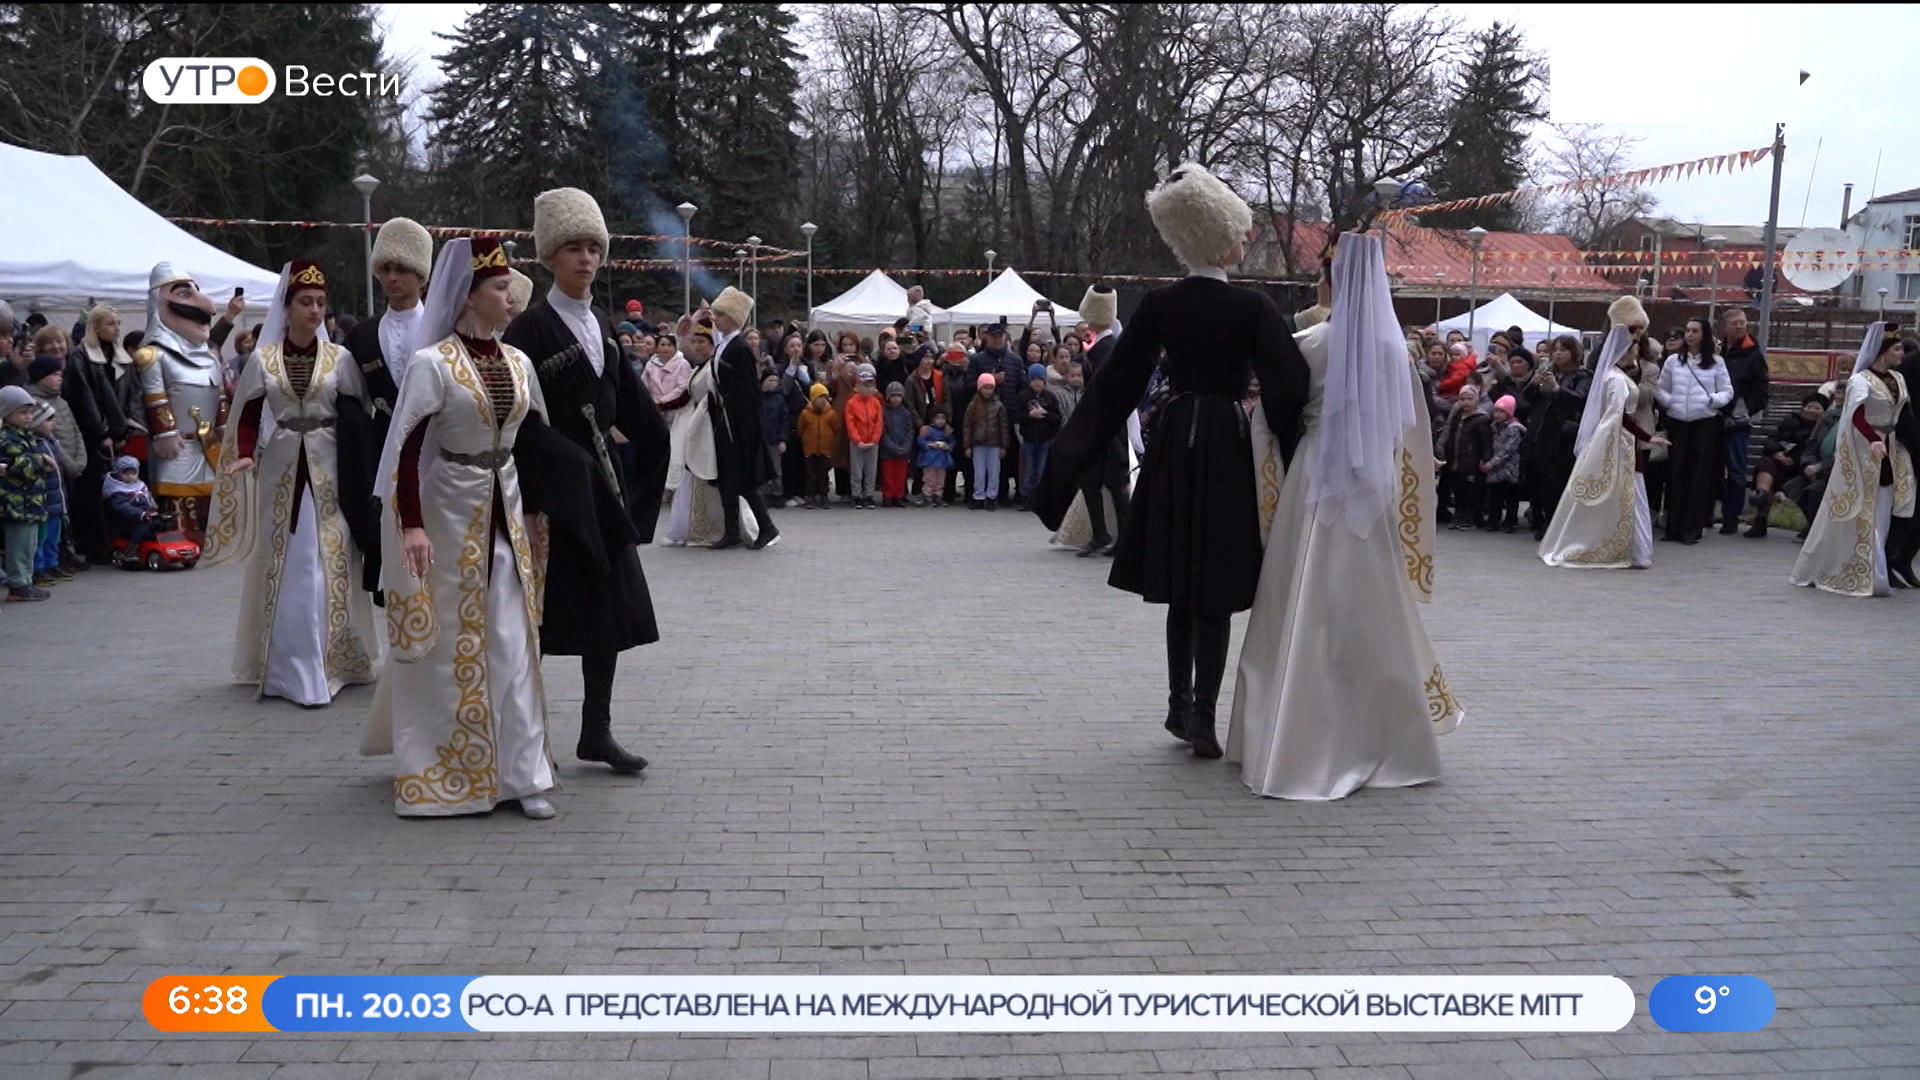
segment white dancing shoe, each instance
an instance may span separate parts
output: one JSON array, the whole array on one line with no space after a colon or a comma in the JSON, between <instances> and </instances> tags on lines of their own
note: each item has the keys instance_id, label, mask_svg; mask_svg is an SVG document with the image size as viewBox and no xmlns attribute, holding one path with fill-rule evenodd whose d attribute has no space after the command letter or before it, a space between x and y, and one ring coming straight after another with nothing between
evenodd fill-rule
<instances>
[{"instance_id":1,"label":"white dancing shoe","mask_svg":"<svg viewBox=\"0 0 1920 1080\"><path fill-rule=\"evenodd\" d=\"M527 818L537 820L545 820L554 818L558 813L549 800L542 796L535 795L523 797L518 800L521 811Z\"/></svg>"}]
</instances>

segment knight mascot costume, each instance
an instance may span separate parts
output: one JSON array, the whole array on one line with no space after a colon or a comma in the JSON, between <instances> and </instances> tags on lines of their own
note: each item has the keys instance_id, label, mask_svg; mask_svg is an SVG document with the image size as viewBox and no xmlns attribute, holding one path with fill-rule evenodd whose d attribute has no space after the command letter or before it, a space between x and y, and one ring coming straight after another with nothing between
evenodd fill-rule
<instances>
[{"instance_id":1,"label":"knight mascot costume","mask_svg":"<svg viewBox=\"0 0 1920 1080\"><path fill-rule=\"evenodd\" d=\"M164 261L151 270L146 337L135 358L149 434L149 471L154 494L178 514L180 527L196 542L203 542L210 497L215 484L220 440L225 420L222 364L209 338L216 308L193 278Z\"/></svg>"}]
</instances>

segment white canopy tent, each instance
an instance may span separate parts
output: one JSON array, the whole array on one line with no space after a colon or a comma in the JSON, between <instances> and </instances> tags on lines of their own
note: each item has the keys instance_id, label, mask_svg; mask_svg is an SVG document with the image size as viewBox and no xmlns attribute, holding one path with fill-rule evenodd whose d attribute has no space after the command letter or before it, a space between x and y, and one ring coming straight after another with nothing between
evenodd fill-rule
<instances>
[{"instance_id":1,"label":"white canopy tent","mask_svg":"<svg viewBox=\"0 0 1920 1080\"><path fill-rule=\"evenodd\" d=\"M848 291L813 308L812 325L832 337L843 330L868 331L890 326L909 313L908 290L877 268ZM941 309L933 305L937 325L943 318Z\"/></svg>"},{"instance_id":2,"label":"white canopy tent","mask_svg":"<svg viewBox=\"0 0 1920 1080\"><path fill-rule=\"evenodd\" d=\"M1492 334L1514 326L1520 327L1528 350L1537 353L1542 342L1563 334L1581 336L1581 329L1555 323L1528 307L1509 293L1503 293L1470 313L1472 325L1471 343L1476 354L1483 355ZM1468 333L1470 317L1468 312L1439 322L1435 329L1443 336L1454 330Z\"/></svg>"},{"instance_id":3,"label":"white canopy tent","mask_svg":"<svg viewBox=\"0 0 1920 1080\"><path fill-rule=\"evenodd\" d=\"M119 309L126 331L144 326L150 269L164 260L194 277L204 292L222 306L235 287L245 288L250 313L258 317L272 300L279 273L266 271L219 249L173 225L117 185L84 156L57 156L0 143L0 203L11 210L5 242L0 245L0 297L12 305L17 320L39 310L55 325L68 326L93 302L107 302Z\"/></svg>"},{"instance_id":4,"label":"white canopy tent","mask_svg":"<svg viewBox=\"0 0 1920 1080\"><path fill-rule=\"evenodd\" d=\"M1034 302L1047 298L1033 288L1010 266L984 288L972 296L948 308L936 321L942 327L953 327L991 323L1004 319L1012 326L1023 326L1034 313ZM1064 330L1081 320L1079 312L1057 303L1053 310L1054 321ZM1047 324L1043 313L1039 325Z\"/></svg>"}]
</instances>

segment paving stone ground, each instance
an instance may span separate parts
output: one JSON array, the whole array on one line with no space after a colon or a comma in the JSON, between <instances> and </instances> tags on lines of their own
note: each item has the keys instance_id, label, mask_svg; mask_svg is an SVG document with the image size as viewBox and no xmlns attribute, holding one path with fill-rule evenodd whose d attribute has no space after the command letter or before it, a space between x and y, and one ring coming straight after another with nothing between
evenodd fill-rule
<instances>
[{"instance_id":1,"label":"paving stone ground","mask_svg":"<svg viewBox=\"0 0 1920 1080\"><path fill-rule=\"evenodd\" d=\"M1913 1074L1920 1057L1920 712L1913 664L1920 595L1856 602L1789 587L1790 538L1660 546L1651 572L1550 571L1522 537L1440 533L1440 597L1425 616L1469 720L1443 741L1444 781L1320 806L1251 798L1226 766L1186 758L1160 731L1160 610L1104 587L1106 565L1048 548L1036 521L1017 512L782 512L786 541L764 553L648 549L646 559L667 641L626 656L618 678L617 731L655 763L642 780L620 779L571 761L581 681L573 663L546 664L563 784L559 819L397 820L384 761L355 756L367 689L318 711L254 697L224 682L239 573L89 573L50 601L0 611L0 1075L9 1080L143 1078L888 1078L981 1076L1620 1077ZM1168 1035L766 1037L162 1036L139 1017L144 983L168 974L946 973L1619 974L1640 994L1640 1015L1621 1033L1572 1036ZM1756 1035L1665 1034L1645 1018L1645 994L1662 975L1758 974L1777 990L1779 1014Z\"/></svg>"}]
</instances>

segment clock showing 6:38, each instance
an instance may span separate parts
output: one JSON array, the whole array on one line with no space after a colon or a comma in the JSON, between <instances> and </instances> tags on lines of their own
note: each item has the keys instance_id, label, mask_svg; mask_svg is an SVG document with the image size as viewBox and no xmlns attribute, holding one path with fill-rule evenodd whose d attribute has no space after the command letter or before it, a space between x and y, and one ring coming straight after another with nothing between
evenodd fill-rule
<instances>
[{"instance_id":1,"label":"clock showing 6:38","mask_svg":"<svg viewBox=\"0 0 1920 1080\"><path fill-rule=\"evenodd\" d=\"M176 1015L195 1013L207 1015L219 1015L223 1013L244 1014L250 1007L249 988L243 984L227 984L212 983L199 990L190 991L185 984L175 985L167 994L169 1009Z\"/></svg>"},{"instance_id":2,"label":"clock showing 6:38","mask_svg":"<svg viewBox=\"0 0 1920 1080\"><path fill-rule=\"evenodd\" d=\"M150 983L143 996L143 1014L157 1030L181 1032L238 1031L274 1031L262 1014L261 1001L266 986L274 980L274 976L206 977L164 977Z\"/></svg>"}]
</instances>

